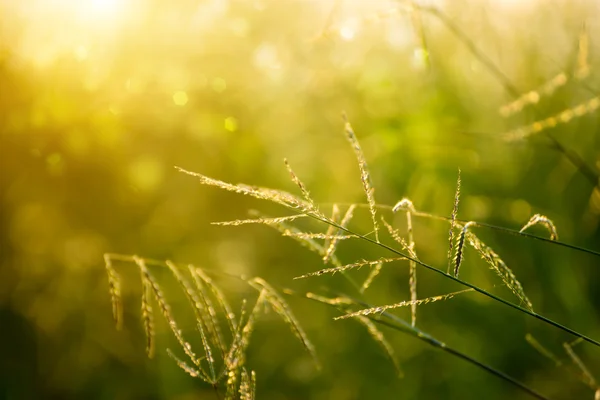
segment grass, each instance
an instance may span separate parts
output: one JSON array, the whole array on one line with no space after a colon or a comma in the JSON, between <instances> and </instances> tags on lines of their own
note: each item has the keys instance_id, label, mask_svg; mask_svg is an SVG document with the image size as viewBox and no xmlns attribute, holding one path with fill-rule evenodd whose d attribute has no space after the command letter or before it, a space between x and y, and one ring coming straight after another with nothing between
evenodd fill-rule
<instances>
[{"instance_id":1,"label":"grass","mask_svg":"<svg viewBox=\"0 0 600 400\"><path fill-rule=\"evenodd\" d=\"M543 242L549 246L561 246L600 257L598 252L560 241L554 221L543 215L535 213L519 231L475 221L465 221L458 218L461 192L461 177L459 169L453 206L449 217L417 210L410 199L404 198L393 206L377 203L366 155L345 112L342 116L343 131L357 162L359 179L365 196L365 203L336 203L327 205L317 202L286 158L284 164L299 196L283 190L230 183L177 167L179 171L195 178L200 184L273 203L283 207L293 214L274 217L255 212L247 219L213 222L218 226L266 225L293 239L320 257L325 267L293 278L315 280L325 275L337 274L350 283L353 293L335 293L329 288L307 292L275 287L262 278L226 275L230 279L242 281L257 292L256 300L243 299L236 316L226 294L211 278L212 274L225 275L217 270L202 269L192 265L184 268L169 261L149 260L135 256L106 254L105 261L114 316L118 329L123 323L121 283L114 265L115 260L139 267L142 287L141 302L142 321L147 340L146 348L149 358L155 353L153 304L157 306L186 357L186 362L169 349L169 354L183 371L213 387L216 397L250 399L256 398L257 373L246 365L246 351L251 344L252 334L261 315L270 309L286 324L316 365L320 364L315 349L283 295L305 298L337 310L336 321L350 319L363 326L371 337L384 351L399 376L402 372L395 351L379 326L405 334L493 375L534 398L547 399L539 390L445 343L419 327L418 308L437 301L448 301L459 295L471 295L475 293L573 336L574 340L563 344L565 354L572 364L568 366L529 334L523 339L560 368L565 368L593 391L595 398L600 398L600 390L595 378L573 348L582 341L600 347L598 340L535 311L533 303L516 275L499 254L476 234L476 229L489 229ZM580 36L576 70L559 74L537 88L521 93L476 46L473 41L438 10L407 2L423 49L428 52L420 14L429 14L439 19L504 86L515 99L498 110L505 118L531 107L538 114L535 107L541 97L550 95L570 81L582 84L588 75L588 38L584 30ZM599 175L577 155L564 147L550 133L551 129L596 111L600 106L599 97L593 97L584 102L510 130L499 136L507 142L523 141L534 135L541 134L592 183L597 184ZM148 265L169 269L177 281L195 315L201 348L195 351L184 338L160 285ZM449 223L447 265L436 267L421 260L413 230L413 218L426 218ZM408 300L391 299L389 304L375 305L368 301L367 291L387 266L408 263ZM507 300L478 284L465 280L460 273L468 246L480 256L515 298ZM419 299L417 287L419 270L428 270L465 288ZM338 253L339 243L355 241L372 246L382 253L380 257L359 259L345 264ZM355 215L367 211L371 224L366 231L353 226ZM404 212L406 231L405 236L392 224L389 215ZM389 312L402 307L410 307L410 322ZM307 231L298 221L311 220L320 224L321 231ZM525 232L538 224L549 233L547 238ZM360 283L351 272L361 268L369 269L367 277ZM333 28L328 26L323 29L323 36ZM331 211L322 211L330 205Z\"/></svg>"},{"instance_id":2,"label":"grass","mask_svg":"<svg viewBox=\"0 0 600 400\"><path fill-rule=\"evenodd\" d=\"M548 217L536 214L517 232L472 221L462 221L457 218L460 189L460 174L451 217L441 217L416 210L410 199L403 199L393 207L377 204L364 155L352 127L344 115L346 135L358 161L360 177L367 202L363 204L333 204L330 217L325 215L287 160L284 162L292 181L299 189L301 197L284 191L240 184L234 185L179 168L181 172L196 178L201 184L279 204L295 214L272 218L260 215L256 218L216 222L216 226L233 226L256 224L271 226L319 255L328 267L299 276L295 279L317 278L324 275L338 273L351 282L355 290L354 294L343 293L332 297L312 292L298 293L288 289L277 290L261 278L237 277L258 292L258 297L249 310L245 299L237 318L228 302L227 297L209 276L216 272L189 265L186 272L174 263L148 260L139 257L110 254L104 255L117 328L122 325L121 283L113 264L115 260L134 263L140 270L142 286L141 308L143 324L147 339L146 351L151 358L154 352L154 314L151 302L155 302L188 360L184 362L169 349L169 354L181 368L191 376L212 385L219 399L222 386L227 398L251 399L255 397L256 373L246 367L245 352L250 344L252 332L259 317L269 307L290 327L293 334L318 365L316 352L282 294L301 296L335 308L342 314L334 319L354 319L367 328L370 335L385 350L396 369L400 370L391 346L375 324L381 324L412 336L495 375L533 397L543 399L548 398L504 373L449 346L418 328L417 308L436 301L447 301L460 294L477 293L568 333L578 340L600 346L598 341L533 311L533 306L519 280L499 255L473 232L474 228L483 227L544 241L548 244L566 246L598 255L598 253L559 242L556 226ZM452 274L425 263L417 257L412 225L412 216L445 220L450 224L449 237L450 247L448 261ZM182 334L159 284L151 272L149 265L165 267L172 272L195 314L198 332L202 343L201 356L197 356ZM366 302L365 291L386 265L408 262L410 300L375 306ZM475 284L458 278L466 246L471 247L485 260L515 297L517 302L508 301ZM417 266L434 272L467 288L463 290L417 299ZM361 240L393 255L376 259L364 259L343 265L336 253L338 242ZM371 218L372 230L363 234L349 227L357 211L366 208ZM406 239L382 214L405 212L407 228ZM318 221L326 229L322 232L308 232L293 224L307 218ZM576 363L590 385L595 382L581 361L572 350L572 344L564 344L567 353ZM362 284L355 282L348 272L360 268L370 268L370 273ZM542 225L549 233L549 240L523 232L535 225ZM407 322L388 311L402 307L411 307L411 321ZM395 246L384 243L385 230ZM379 219L386 229L381 231Z\"/></svg>"}]
</instances>

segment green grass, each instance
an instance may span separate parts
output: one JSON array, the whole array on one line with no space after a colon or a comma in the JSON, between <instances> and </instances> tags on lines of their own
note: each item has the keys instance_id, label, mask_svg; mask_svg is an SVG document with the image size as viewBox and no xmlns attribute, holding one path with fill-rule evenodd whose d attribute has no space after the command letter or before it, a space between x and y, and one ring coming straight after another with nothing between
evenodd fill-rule
<instances>
[{"instance_id":1,"label":"green grass","mask_svg":"<svg viewBox=\"0 0 600 400\"><path fill-rule=\"evenodd\" d=\"M235 185L179 168L181 172L198 179L201 184L275 203L295 213L280 217L263 217L220 222L215 225L235 226L254 224L272 226L284 236L295 239L332 266L302 275L295 279L315 278L338 273L351 283L355 293L339 293L334 297L312 292L302 293L283 288L281 292L289 295L305 297L335 308L342 313L336 320L353 318L366 327L371 335L385 350L395 367L399 368L392 348L375 324L380 324L411 336L494 375L535 398L548 399L544 395L507 374L448 345L417 327L417 311L419 307L437 301L447 301L460 294L475 292L572 335L577 341L563 344L567 353L581 371L583 383L600 393L594 378L572 349L572 344L582 340L600 347L600 342L536 312L523 287L513 272L495 251L479 239L472 231L475 227L486 227L540 240L544 238L522 233L535 225L542 225L549 233L548 245L569 245L558 241L557 229L552 221L537 213L517 232L472 221L458 221L460 182L459 173L453 211L448 218L416 210L410 200L405 198L393 207L376 203L365 156L354 131L344 114L346 135L357 160L367 204L332 205L331 217L327 217L286 159L284 163L292 181L299 189L301 197L285 191L242 184ZM225 295L212 282L204 270L192 266L188 269L196 284L194 288L173 262L152 262L158 265L166 265L174 274L194 310L199 333L202 339L204 356L198 358L184 339L157 282L152 276L143 258L106 254L105 258L117 327L122 324L120 291L118 278L111 260L133 261L139 267L142 275L142 317L148 342L147 351L151 357L154 346L150 292L157 303L182 349L195 366L190 366L169 353L183 370L213 386L219 399L222 385L226 398L254 398L255 372L246 369L244 353L249 345L255 319L267 305L281 317L315 360L317 356L313 347L281 294L261 278L236 277L257 290L260 294L247 318L243 307L238 320L232 312ZM412 215L450 222L448 261L450 273L421 261L417 256L412 224ZM377 306L368 304L365 293L385 265L408 262L410 300ZM515 296L513 301L506 300L477 285L458 277L466 246L471 246L498 276L503 285ZM467 288L462 290L421 299L417 299L417 266L432 271ZM393 258L365 259L342 265L336 251L338 241L363 241L387 253L393 253ZM350 225L356 210L368 209L373 229L362 234ZM406 239L382 214L391 210L393 214L403 210L406 214ZM311 219L319 223L325 231L317 232L303 230L293 224L303 219ZM217 310L227 319L231 341L227 345L221 337ZM406 305L412 310L410 323L388 312ZM350 271L368 267L370 272L362 284L351 277ZM216 368L212 348L221 348L220 368ZM379 219L390 237L384 239ZM600 255L590 250L569 246L579 251ZM209 299L211 295L221 307L215 308ZM541 349L541 345L527 336L529 342ZM345 214L340 220L343 207Z\"/></svg>"}]
</instances>

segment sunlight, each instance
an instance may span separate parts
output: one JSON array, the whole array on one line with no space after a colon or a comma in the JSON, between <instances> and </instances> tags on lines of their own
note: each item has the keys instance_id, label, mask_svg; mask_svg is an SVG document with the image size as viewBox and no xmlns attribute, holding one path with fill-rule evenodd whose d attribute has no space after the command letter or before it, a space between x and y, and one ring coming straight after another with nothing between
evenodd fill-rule
<instances>
[{"instance_id":1,"label":"sunlight","mask_svg":"<svg viewBox=\"0 0 600 400\"><path fill-rule=\"evenodd\" d=\"M121 31L120 27L127 23L132 23L133 11L137 9L140 3L134 0L29 0L13 3L12 10L19 25L25 27L20 41L16 46L19 54L41 68L47 67L62 55L70 54L77 60L82 62L94 57L94 48L103 47L113 40Z\"/></svg>"},{"instance_id":2,"label":"sunlight","mask_svg":"<svg viewBox=\"0 0 600 400\"><path fill-rule=\"evenodd\" d=\"M104 13L114 14L118 11L119 7L122 3L117 0L88 0L89 8L95 12ZM85 2L82 3L85 4Z\"/></svg>"}]
</instances>

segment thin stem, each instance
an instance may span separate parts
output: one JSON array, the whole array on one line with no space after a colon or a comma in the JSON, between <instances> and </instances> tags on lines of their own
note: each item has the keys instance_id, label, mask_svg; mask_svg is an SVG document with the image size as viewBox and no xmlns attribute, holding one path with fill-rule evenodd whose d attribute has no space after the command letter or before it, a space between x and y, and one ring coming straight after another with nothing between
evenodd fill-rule
<instances>
[{"instance_id":1,"label":"thin stem","mask_svg":"<svg viewBox=\"0 0 600 400\"><path fill-rule=\"evenodd\" d=\"M387 312L383 312L377 315L370 315L367 317L378 323L389 327L398 331L403 332L419 339L430 345L466 361L514 385L520 389L536 398L544 400L548 400L547 398L508 375L455 349L449 347L444 343L436 339L432 336L412 326L408 323L400 318ZM244 277L222 271L209 269L204 271L207 273L239 280L246 283L249 281ZM287 288L278 288L281 293L287 294L309 299L324 304L333 305L308 296ZM135 256L108 253L107 256L116 261L131 262L135 262ZM166 267L164 261L153 259L144 258L145 264ZM371 305L361 300L354 299L344 295L356 304L371 309ZM218 388L217 384L212 385L217 400L222 400ZM386 317L388 320L381 318ZM342 311L339 307L335 307Z\"/></svg>"},{"instance_id":2,"label":"thin stem","mask_svg":"<svg viewBox=\"0 0 600 400\"><path fill-rule=\"evenodd\" d=\"M491 59L481 52L470 38L443 13L437 7L420 6L412 4L419 10L434 16L446 26L448 30L464 44L475 58L479 60L496 78L510 95L516 98L520 96L521 92L516 87L508 78L491 60ZM551 146L571 162L579 171L583 175L587 178L594 187L600 183L600 175L590 167L586 163L583 158L573 151L566 148L555 138L547 132L544 136L550 140ZM534 105L534 110L539 113Z\"/></svg>"},{"instance_id":3,"label":"thin stem","mask_svg":"<svg viewBox=\"0 0 600 400\"><path fill-rule=\"evenodd\" d=\"M537 319L582 339L599 347L600 347L600 342L595 340L576 331L541 315L517 305L503 299L472 284L447 273L399 251L385 244L358 233L352 231L326 218L316 215L308 214L313 218L325 223L331 224L349 234L351 234L387 250L395 254L406 258L418 264L427 269L437 273L464 286L471 288L477 292L482 294L503 304L527 314Z\"/></svg>"},{"instance_id":4,"label":"thin stem","mask_svg":"<svg viewBox=\"0 0 600 400\"><path fill-rule=\"evenodd\" d=\"M548 398L532 389L521 382L503 372L496 369L458 350L453 348L438 340L429 334L418 329L412 326L407 322L400 318L387 312L381 312L383 313L366 316L371 320L395 330L408 334L434 347L468 362L485 371L510 383L535 398L544 400L548 400ZM327 304L334 307L340 311L345 312L339 306L332 304L323 302L313 297L303 296L323 304ZM371 305L362 301L349 298L352 302L363 307L371 308ZM299 295L296 293L289 290L284 292L290 294Z\"/></svg>"},{"instance_id":5,"label":"thin stem","mask_svg":"<svg viewBox=\"0 0 600 400\"><path fill-rule=\"evenodd\" d=\"M456 222L464 224L468 222L472 222L472 227L482 227L515 235L533 239L555 245L586 253L600 257L600 252L586 248L555 240L531 234L526 232L522 232L512 229L476 221L471 221L456 219ZM412 212L412 215L420 217L443 221L451 222L451 217L441 216L416 210ZM378 205L376 206L382 209L387 209L391 210L393 206L385 205ZM366 204L355 204L355 206L365 208L369 206ZM346 205L345 203L336 203L341 206Z\"/></svg>"},{"instance_id":6,"label":"thin stem","mask_svg":"<svg viewBox=\"0 0 600 400\"><path fill-rule=\"evenodd\" d=\"M221 397L218 389L218 385L217 384L213 384L212 386L214 390L217 400L221 400Z\"/></svg>"}]
</instances>

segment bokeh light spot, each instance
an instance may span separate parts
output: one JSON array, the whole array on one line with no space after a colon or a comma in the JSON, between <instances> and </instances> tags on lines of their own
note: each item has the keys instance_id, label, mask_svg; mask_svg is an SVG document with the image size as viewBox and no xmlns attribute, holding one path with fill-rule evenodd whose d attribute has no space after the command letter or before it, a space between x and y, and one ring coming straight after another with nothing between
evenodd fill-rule
<instances>
[{"instance_id":1,"label":"bokeh light spot","mask_svg":"<svg viewBox=\"0 0 600 400\"><path fill-rule=\"evenodd\" d=\"M211 86L214 91L218 93L221 93L225 91L227 87L227 84L224 78L213 78L211 82Z\"/></svg>"},{"instance_id":2,"label":"bokeh light spot","mask_svg":"<svg viewBox=\"0 0 600 400\"><path fill-rule=\"evenodd\" d=\"M420 48L416 48L413 52L412 62L412 66L416 69L423 69L427 67L429 56L429 54L427 50L419 47Z\"/></svg>"},{"instance_id":3,"label":"bokeh light spot","mask_svg":"<svg viewBox=\"0 0 600 400\"><path fill-rule=\"evenodd\" d=\"M89 51L88 50L85 46L81 45L75 48L73 52L76 59L81 62L86 60L87 59L89 55Z\"/></svg>"},{"instance_id":4,"label":"bokeh light spot","mask_svg":"<svg viewBox=\"0 0 600 400\"><path fill-rule=\"evenodd\" d=\"M173 94L173 102L178 106L185 106L188 102L189 99L187 93L184 91L178 91Z\"/></svg>"},{"instance_id":5,"label":"bokeh light spot","mask_svg":"<svg viewBox=\"0 0 600 400\"><path fill-rule=\"evenodd\" d=\"M146 191L151 191L157 188L162 183L164 171L163 167L159 161L154 158L147 157L143 157L131 163L129 167L129 178L132 185L141 190Z\"/></svg>"},{"instance_id":6,"label":"bokeh light spot","mask_svg":"<svg viewBox=\"0 0 600 400\"><path fill-rule=\"evenodd\" d=\"M510 205L510 214L512 219L516 222L520 222L527 221L530 216L532 212L530 204L526 201L522 199L514 200Z\"/></svg>"},{"instance_id":7,"label":"bokeh light spot","mask_svg":"<svg viewBox=\"0 0 600 400\"><path fill-rule=\"evenodd\" d=\"M48 171L52 175L57 176L62 174L64 170L64 161L62 155L58 153L53 153L46 158L46 162Z\"/></svg>"},{"instance_id":8,"label":"bokeh light spot","mask_svg":"<svg viewBox=\"0 0 600 400\"><path fill-rule=\"evenodd\" d=\"M231 132L235 132L238 128L238 124L236 119L232 117L227 117L224 122L224 127L227 131Z\"/></svg>"},{"instance_id":9,"label":"bokeh light spot","mask_svg":"<svg viewBox=\"0 0 600 400\"><path fill-rule=\"evenodd\" d=\"M347 41L350 41L354 39L356 35L356 32L354 28L350 26L342 26L344 27L340 28L339 33L341 38Z\"/></svg>"}]
</instances>

